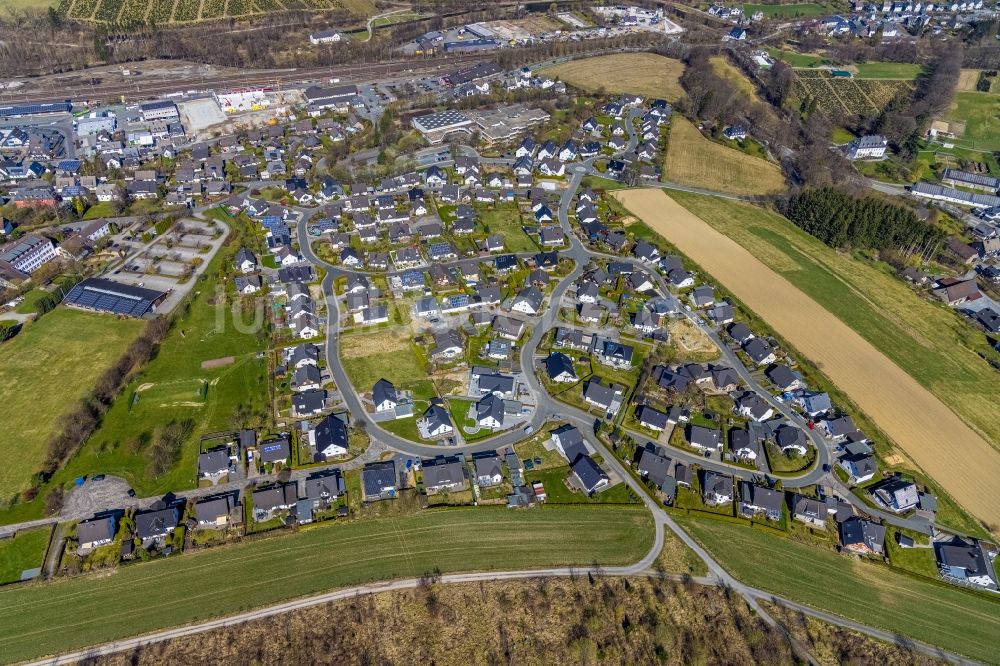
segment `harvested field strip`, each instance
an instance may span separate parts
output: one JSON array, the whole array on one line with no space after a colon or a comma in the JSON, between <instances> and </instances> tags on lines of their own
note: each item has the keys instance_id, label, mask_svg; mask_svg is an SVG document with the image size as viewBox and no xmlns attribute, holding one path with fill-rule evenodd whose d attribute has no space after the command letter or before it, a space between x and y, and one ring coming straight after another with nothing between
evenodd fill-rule
<instances>
[{"instance_id":1,"label":"harvested field strip","mask_svg":"<svg viewBox=\"0 0 1000 666\"><path fill-rule=\"evenodd\" d=\"M704 137L692 123L676 113L672 121L664 171L666 180L686 185L736 194L768 194L785 190L784 178L779 167L767 161L714 142Z\"/></svg>"},{"instance_id":2,"label":"harvested field strip","mask_svg":"<svg viewBox=\"0 0 1000 666\"><path fill-rule=\"evenodd\" d=\"M602 88L608 93L627 93L662 98L675 103L684 94L678 80L685 66L678 60L648 53L630 53L594 57L575 60L544 68L542 72L584 90L592 92Z\"/></svg>"},{"instance_id":3,"label":"harvested field strip","mask_svg":"<svg viewBox=\"0 0 1000 666\"><path fill-rule=\"evenodd\" d=\"M842 389L887 435L964 507L988 524L1000 525L1000 506L995 499L1000 493L1000 453L919 383L847 325L737 243L694 215L660 190L622 190L613 194L629 209L706 270L810 360ZM956 465L956 461L975 461L975 464Z\"/></svg>"},{"instance_id":4,"label":"harvested field strip","mask_svg":"<svg viewBox=\"0 0 1000 666\"><path fill-rule=\"evenodd\" d=\"M120 568L112 574L81 576L41 585L18 586L0 591L0 652L5 662L16 662L146 632L228 614L340 587L378 580L418 576L435 571L447 572L602 564L630 564L642 558L653 545L652 519L644 507L593 506L585 508L546 507L520 512L485 507L428 511L400 520L392 518L318 525L298 532Z\"/></svg>"}]
</instances>

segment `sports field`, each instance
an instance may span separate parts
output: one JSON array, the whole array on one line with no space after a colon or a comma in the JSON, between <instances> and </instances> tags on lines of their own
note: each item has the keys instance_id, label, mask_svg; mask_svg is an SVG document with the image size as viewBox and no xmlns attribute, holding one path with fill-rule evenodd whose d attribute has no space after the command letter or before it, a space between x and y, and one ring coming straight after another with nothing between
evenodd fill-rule
<instances>
[{"instance_id":1,"label":"sports field","mask_svg":"<svg viewBox=\"0 0 1000 666\"><path fill-rule=\"evenodd\" d=\"M913 578L876 564L856 561L825 549L816 548L746 527L717 521L678 517L677 521L687 530L733 575L745 583L824 610L989 663L997 663L996 639L1000 632L1000 599L972 593L956 587Z\"/></svg>"},{"instance_id":2,"label":"sports field","mask_svg":"<svg viewBox=\"0 0 1000 666\"><path fill-rule=\"evenodd\" d=\"M625 190L613 193L623 204L720 282L814 364L887 434L909 457L976 517L993 525L1000 525L1000 505L994 500L1000 491L1000 452L915 379L900 368L899 362L915 373L921 361L920 344L929 345L920 333L927 326L909 327L913 313L894 320L895 312L920 307L913 295L874 318L880 307L865 297L869 287L855 291L848 280L833 273L842 282L832 281L817 268L802 270L810 255L791 247L788 240L766 230L761 234L785 253L762 254L742 236L728 237L659 190ZM961 404L965 409L996 409L998 388L995 378L987 378L980 387L968 383ZM871 343L883 321L889 326L883 335L910 339L908 346L878 345L883 349L890 349L901 359L895 363ZM946 365L942 351L936 371L961 382L964 369ZM748 225L749 208L723 208L736 224ZM817 249L815 262L822 264L823 253ZM956 358L966 358L964 352L953 350ZM710 208L724 204L712 202Z\"/></svg>"},{"instance_id":3,"label":"sports field","mask_svg":"<svg viewBox=\"0 0 1000 666\"><path fill-rule=\"evenodd\" d=\"M1000 94L973 92L957 92L945 119L951 122L965 123L965 131L955 139L947 140L958 146L984 151L993 151L1000 150Z\"/></svg>"},{"instance_id":4,"label":"sports field","mask_svg":"<svg viewBox=\"0 0 1000 666\"><path fill-rule=\"evenodd\" d=\"M758 195L780 192L785 189L784 178L779 167L762 159L751 156L705 138L695 126L679 114L674 114L671 124L664 174L665 180L691 186L735 194Z\"/></svg>"},{"instance_id":5,"label":"sports field","mask_svg":"<svg viewBox=\"0 0 1000 666\"><path fill-rule=\"evenodd\" d=\"M627 53L579 59L544 68L541 72L584 90L592 92L602 89L607 93L629 93L654 98L663 98L674 103L684 95L679 80L685 66L678 60L654 54L642 53Z\"/></svg>"},{"instance_id":6,"label":"sports field","mask_svg":"<svg viewBox=\"0 0 1000 666\"><path fill-rule=\"evenodd\" d=\"M653 545L652 519L644 507L596 506L585 507L543 507L525 512L489 507L429 510L403 519L381 519L320 525L289 534L121 568L112 575L82 576L46 584L0 590L0 653L8 663L219 616L350 585L385 579L419 576L433 571L450 572L599 564L616 565L637 562Z\"/></svg>"},{"instance_id":7,"label":"sports field","mask_svg":"<svg viewBox=\"0 0 1000 666\"><path fill-rule=\"evenodd\" d=\"M0 497L7 498L28 486L32 475L40 467L48 441L55 430L59 417L77 406L79 400L93 389L99 376L118 359L142 328L145 323L59 307L35 322L27 324L15 338L0 345L0 401L3 405L4 430L8 434L2 446L5 462L0 468Z\"/></svg>"},{"instance_id":8,"label":"sports field","mask_svg":"<svg viewBox=\"0 0 1000 666\"><path fill-rule=\"evenodd\" d=\"M910 63L899 63L889 62L873 61L855 65L858 78L865 79L884 79L913 80L919 75L923 68L922 65Z\"/></svg>"}]
</instances>

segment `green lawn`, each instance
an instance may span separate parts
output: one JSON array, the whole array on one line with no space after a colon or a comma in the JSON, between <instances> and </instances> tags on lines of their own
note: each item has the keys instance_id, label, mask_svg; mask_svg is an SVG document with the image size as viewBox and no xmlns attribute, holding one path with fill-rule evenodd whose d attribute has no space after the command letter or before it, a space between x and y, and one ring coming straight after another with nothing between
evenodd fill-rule
<instances>
[{"instance_id":1,"label":"green lawn","mask_svg":"<svg viewBox=\"0 0 1000 666\"><path fill-rule=\"evenodd\" d=\"M547 496L546 503L551 504L621 504L638 502L638 499L625 483L620 483L604 491L588 497L581 492L572 490L566 485L565 481L572 473L568 465L564 464L556 467L526 471L524 476L527 486L539 480L543 483Z\"/></svg>"},{"instance_id":2,"label":"green lawn","mask_svg":"<svg viewBox=\"0 0 1000 666\"><path fill-rule=\"evenodd\" d=\"M0 585L20 581L23 570L36 568L42 566L52 529L50 526L19 532L12 538L0 540Z\"/></svg>"},{"instance_id":3,"label":"green lawn","mask_svg":"<svg viewBox=\"0 0 1000 666\"><path fill-rule=\"evenodd\" d=\"M110 217L115 215L115 207L113 202L99 202L87 209L83 215L83 219L87 220Z\"/></svg>"},{"instance_id":4,"label":"green lawn","mask_svg":"<svg viewBox=\"0 0 1000 666\"><path fill-rule=\"evenodd\" d=\"M832 131L831 136L831 141L836 144L845 144L850 142L855 138L854 134L843 128L839 127L835 127Z\"/></svg>"},{"instance_id":5,"label":"green lawn","mask_svg":"<svg viewBox=\"0 0 1000 666\"><path fill-rule=\"evenodd\" d=\"M886 532L885 544L890 561L893 566L910 571L917 574L932 578L937 578L938 571L933 548L903 548L898 545L897 534L901 532L914 539L916 544L928 544L929 540L927 536L910 531L893 527L889 527Z\"/></svg>"},{"instance_id":6,"label":"green lawn","mask_svg":"<svg viewBox=\"0 0 1000 666\"><path fill-rule=\"evenodd\" d=\"M988 352L985 336L973 333L968 324L948 309L928 302L919 297L886 266L867 263L836 251L796 227L783 217L755 206L680 192L672 192L671 196L712 226L734 239L865 338L965 419L981 430L993 443L1000 442L1000 386L995 372L978 354Z\"/></svg>"},{"instance_id":7,"label":"green lawn","mask_svg":"<svg viewBox=\"0 0 1000 666\"><path fill-rule=\"evenodd\" d=\"M744 5L744 14L751 17L756 11L761 11L766 18L787 18L820 16L828 13L827 8L821 5L813 3L800 3L796 4L750 4Z\"/></svg>"},{"instance_id":8,"label":"green lawn","mask_svg":"<svg viewBox=\"0 0 1000 666\"><path fill-rule=\"evenodd\" d=\"M105 416L99 429L56 478L64 481L87 473L107 473L125 477L141 497L196 486L198 441L201 434L234 429L236 413L262 414L266 412L268 379L264 360L255 356L267 343L248 327L235 328L233 308L215 302L218 269L228 264L239 244L231 243L221 250L194 289L195 296L188 311L179 315L155 358L140 375L129 384ZM158 476L154 475L150 465L151 444L162 427L174 420L192 422L191 434L186 440L178 460L171 470ZM210 369L202 369L201 362L234 356L234 363Z\"/></svg>"},{"instance_id":9,"label":"green lawn","mask_svg":"<svg viewBox=\"0 0 1000 666\"><path fill-rule=\"evenodd\" d=\"M15 307L15 312L22 314L32 314L38 312L38 304L39 300L50 295L50 292L44 290L39 288L34 288L24 294L22 302Z\"/></svg>"},{"instance_id":10,"label":"green lawn","mask_svg":"<svg viewBox=\"0 0 1000 666\"><path fill-rule=\"evenodd\" d=\"M647 553L653 542L652 520L643 507L594 507L583 509L575 507L543 507L521 512L488 507L428 510L407 518L319 524L299 532L120 568L113 576L83 576L42 585L22 586L0 591L0 652L6 661L19 661L236 612L296 597L369 581L418 576L436 569L444 572L600 564L611 565L633 563Z\"/></svg>"},{"instance_id":11,"label":"green lawn","mask_svg":"<svg viewBox=\"0 0 1000 666\"><path fill-rule=\"evenodd\" d=\"M678 517L677 521L699 541L726 569L743 582L866 624L911 637L986 662L996 663L996 638L1000 633L1000 600L940 583L917 579L877 564L853 560L830 551L801 544L757 530L722 522Z\"/></svg>"},{"instance_id":12,"label":"green lawn","mask_svg":"<svg viewBox=\"0 0 1000 666\"><path fill-rule=\"evenodd\" d=\"M956 139L950 139L947 141L961 147L972 148L983 151L991 151L1000 150L1000 95L991 93L967 92L957 92L946 120L966 122L965 133Z\"/></svg>"},{"instance_id":13,"label":"green lawn","mask_svg":"<svg viewBox=\"0 0 1000 666\"><path fill-rule=\"evenodd\" d=\"M4 406L4 431L17 437L8 437L4 445L6 452L5 463L0 469L0 497L5 499L27 487L32 475L40 467L47 443L54 432L59 416L69 411L93 389L100 374L117 360L143 327L143 321L119 320L113 317L60 307L33 323L28 323L16 337L0 346L0 401Z\"/></svg>"},{"instance_id":14,"label":"green lawn","mask_svg":"<svg viewBox=\"0 0 1000 666\"><path fill-rule=\"evenodd\" d=\"M889 79L912 80L916 78L922 70L924 66L918 64L908 63L880 62L876 61L856 65L858 72L857 77L864 79Z\"/></svg>"},{"instance_id":15,"label":"green lawn","mask_svg":"<svg viewBox=\"0 0 1000 666\"><path fill-rule=\"evenodd\" d=\"M538 245L523 231L520 213L516 205L506 204L493 209L479 209L480 221L485 230L487 235L501 234L504 238L506 249L511 252L529 252L538 250Z\"/></svg>"}]
</instances>

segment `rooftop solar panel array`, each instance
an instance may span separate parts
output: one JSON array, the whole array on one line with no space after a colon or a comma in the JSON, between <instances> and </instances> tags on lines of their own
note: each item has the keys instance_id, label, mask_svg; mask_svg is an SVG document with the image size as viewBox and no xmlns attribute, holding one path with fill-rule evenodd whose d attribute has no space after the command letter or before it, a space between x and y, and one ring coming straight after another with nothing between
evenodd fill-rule
<instances>
[{"instance_id":1,"label":"rooftop solar panel array","mask_svg":"<svg viewBox=\"0 0 1000 666\"><path fill-rule=\"evenodd\" d=\"M125 316L140 317L147 313L162 294L152 290L123 285L106 280L92 278L84 281L73 287L65 299L67 304L83 308Z\"/></svg>"}]
</instances>

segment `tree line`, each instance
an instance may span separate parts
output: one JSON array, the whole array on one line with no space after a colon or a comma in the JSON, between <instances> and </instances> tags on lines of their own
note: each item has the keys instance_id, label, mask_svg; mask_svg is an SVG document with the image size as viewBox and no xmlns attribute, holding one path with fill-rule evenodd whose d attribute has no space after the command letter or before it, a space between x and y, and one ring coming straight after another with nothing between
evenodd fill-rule
<instances>
[{"instance_id":1,"label":"tree line","mask_svg":"<svg viewBox=\"0 0 1000 666\"><path fill-rule=\"evenodd\" d=\"M922 220L910 209L870 196L856 197L835 188L804 189L779 202L779 210L796 225L828 245L837 248L872 249L882 251L897 251L908 255L933 253L945 236L942 230Z\"/></svg>"}]
</instances>

